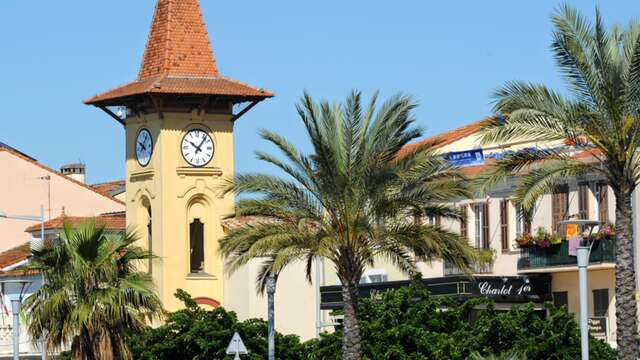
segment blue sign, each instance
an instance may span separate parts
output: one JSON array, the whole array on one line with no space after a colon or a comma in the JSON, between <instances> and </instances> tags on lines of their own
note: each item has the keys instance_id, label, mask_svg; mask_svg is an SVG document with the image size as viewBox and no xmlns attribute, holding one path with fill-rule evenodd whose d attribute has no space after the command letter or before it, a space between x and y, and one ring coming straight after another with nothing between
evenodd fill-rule
<instances>
[{"instance_id":1,"label":"blue sign","mask_svg":"<svg viewBox=\"0 0 640 360\"><path fill-rule=\"evenodd\" d=\"M454 152L450 152L444 156L445 160L451 165L461 167L479 165L484 165L484 157L482 149L475 149L473 150Z\"/></svg>"}]
</instances>

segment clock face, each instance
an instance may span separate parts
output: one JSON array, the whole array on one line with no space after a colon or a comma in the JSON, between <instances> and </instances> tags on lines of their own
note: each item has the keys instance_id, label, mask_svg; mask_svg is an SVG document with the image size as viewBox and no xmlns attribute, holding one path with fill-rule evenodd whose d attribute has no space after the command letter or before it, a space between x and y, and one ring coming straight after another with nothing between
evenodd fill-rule
<instances>
[{"instance_id":1,"label":"clock face","mask_svg":"<svg viewBox=\"0 0 640 360\"><path fill-rule=\"evenodd\" d=\"M201 129L194 129L187 132L183 138L181 145L181 151L184 158L190 165L197 167L202 167L208 164L212 159L214 152L214 144L211 138L207 132Z\"/></svg>"},{"instance_id":2,"label":"clock face","mask_svg":"<svg viewBox=\"0 0 640 360\"><path fill-rule=\"evenodd\" d=\"M151 134L149 130L143 127L139 132L137 136L135 145L136 155L138 162L141 166L145 166L149 164L152 155L153 149L153 142Z\"/></svg>"}]
</instances>

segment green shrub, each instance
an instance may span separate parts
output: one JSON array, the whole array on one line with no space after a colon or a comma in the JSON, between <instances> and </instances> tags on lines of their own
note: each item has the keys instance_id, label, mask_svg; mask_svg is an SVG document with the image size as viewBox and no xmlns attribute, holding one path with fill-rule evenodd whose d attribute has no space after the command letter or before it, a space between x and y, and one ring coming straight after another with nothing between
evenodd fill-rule
<instances>
[{"instance_id":1,"label":"green shrub","mask_svg":"<svg viewBox=\"0 0 640 360\"><path fill-rule=\"evenodd\" d=\"M471 354L471 356L467 359L470 360L526 360L526 356L518 354L513 352L507 353L497 356L493 355L483 356L476 352L476 353Z\"/></svg>"},{"instance_id":2,"label":"green shrub","mask_svg":"<svg viewBox=\"0 0 640 360\"><path fill-rule=\"evenodd\" d=\"M531 305L522 305L507 311L497 311L487 299L472 299L461 304L449 298L430 297L427 291L416 285L380 294L373 299L363 299L359 315L363 341L363 354L365 360L445 360L492 359L491 354L503 354L498 359L520 358L531 360L572 360L580 358L580 343L579 330L573 315L567 313L565 308L557 309L547 304L548 316ZM188 294L180 290L176 294L185 304L187 308L170 314L164 325L130 337L128 343L136 360L195 359L232 359L223 354L234 332L238 330L250 352L244 359L267 359L267 324L261 320L238 321L236 315L221 308L208 311L199 308ZM341 360L341 328L335 332L322 334L320 338L301 344L297 336L276 334L276 355L279 360ZM592 338L590 344L590 354L592 360L615 360L615 351L603 342Z\"/></svg>"},{"instance_id":3,"label":"green shrub","mask_svg":"<svg viewBox=\"0 0 640 360\"><path fill-rule=\"evenodd\" d=\"M211 311L207 311L197 306L190 296L181 289L175 295L186 304L186 308L170 314L165 324L157 328L149 329L142 333L130 337L128 342L135 359L143 360L208 359L233 359L225 354L228 345L233 335L237 331L241 336L250 354L242 359L258 360L267 359L267 324L264 320L252 319L239 322L235 314L222 308L217 308ZM284 336L276 333L276 353L279 359L304 360L304 348L297 336L290 335Z\"/></svg>"},{"instance_id":4,"label":"green shrub","mask_svg":"<svg viewBox=\"0 0 640 360\"><path fill-rule=\"evenodd\" d=\"M476 351L479 355L500 354L511 352L525 355L528 360L572 360L580 358L580 342L579 329L573 315L567 313L565 309L557 309L548 303L549 316L545 317L530 304L516 307L508 311L496 311L490 301L483 299L473 299L460 304L448 298L434 298L429 296L426 290L412 286L381 294L376 299L363 299L359 315L363 341L364 357L369 360L397 359L464 360ZM340 360L339 351L341 335L339 328L336 333L323 335L321 339L306 343L308 360ZM591 358L595 360L615 360L615 351L603 342L592 338L590 344Z\"/></svg>"}]
</instances>

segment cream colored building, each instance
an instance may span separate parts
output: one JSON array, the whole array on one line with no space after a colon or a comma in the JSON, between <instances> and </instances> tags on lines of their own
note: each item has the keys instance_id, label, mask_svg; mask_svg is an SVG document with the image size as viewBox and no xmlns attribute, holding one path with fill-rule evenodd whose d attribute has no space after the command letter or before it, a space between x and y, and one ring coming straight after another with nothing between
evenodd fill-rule
<instances>
[{"instance_id":1,"label":"cream colored building","mask_svg":"<svg viewBox=\"0 0 640 360\"><path fill-rule=\"evenodd\" d=\"M478 283L484 279L507 276L526 279L532 276L545 275L550 276L550 299L557 304L567 305L569 311L578 317L579 310L578 281L576 258L568 255L568 244L566 240L548 249L530 248L521 249L514 240L524 232L535 232L539 227L551 232L555 230L562 234L563 228L560 221L572 218L580 218L610 222L614 221L615 202L613 194L603 178L594 175L568 179L553 193L544 195L538 202L530 223L526 223L518 215L518 210L511 199L517 178L511 178L474 199L462 199L454 205L464 208L467 214L466 235L471 245L492 251L495 255L492 266L477 269L475 276ZM587 161L596 161L591 157L560 141L532 142L523 139L507 144L481 144L477 134L481 126L493 118L487 118L425 140L438 142L438 152L449 158L453 156L480 156L462 167L469 176L473 176L488 168L494 160L509 152L530 149L556 148ZM588 275L589 313L591 320L602 318L607 322L607 333L598 335L615 345L615 246L613 240L601 240L594 245ZM428 264L418 264L425 279L452 279L459 276L461 272L438 261ZM369 273L378 275L374 280L391 281L406 280L406 276L389 264L380 261ZM465 232L463 224L443 221L442 226L457 232ZM334 274L326 274L324 286L338 283ZM328 311L323 311L323 321L330 322ZM439 221L436 219L423 219L427 221ZM638 216L634 215L635 222L638 223Z\"/></svg>"}]
</instances>

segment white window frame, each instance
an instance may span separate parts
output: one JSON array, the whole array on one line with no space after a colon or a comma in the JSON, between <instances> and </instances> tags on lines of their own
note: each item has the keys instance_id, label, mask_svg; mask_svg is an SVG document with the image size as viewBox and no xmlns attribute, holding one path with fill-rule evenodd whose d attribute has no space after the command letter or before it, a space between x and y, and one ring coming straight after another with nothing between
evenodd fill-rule
<instances>
[{"instance_id":1,"label":"white window frame","mask_svg":"<svg viewBox=\"0 0 640 360\"><path fill-rule=\"evenodd\" d=\"M370 269L365 271L362 277L361 282L362 283L378 283L387 282L388 280L388 275L385 269ZM375 276L376 277L380 277L379 281L378 281L371 278Z\"/></svg>"}]
</instances>

